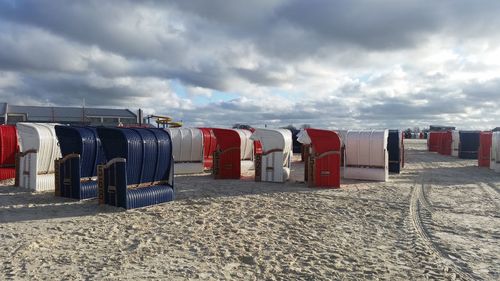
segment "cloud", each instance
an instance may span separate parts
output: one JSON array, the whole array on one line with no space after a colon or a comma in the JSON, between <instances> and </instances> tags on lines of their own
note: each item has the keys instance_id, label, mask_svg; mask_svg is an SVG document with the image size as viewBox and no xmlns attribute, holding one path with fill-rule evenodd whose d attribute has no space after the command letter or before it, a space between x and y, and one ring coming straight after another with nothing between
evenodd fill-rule
<instances>
[{"instance_id":1,"label":"cloud","mask_svg":"<svg viewBox=\"0 0 500 281\"><path fill-rule=\"evenodd\" d=\"M0 21L0 69L4 69L29 72L32 71L56 71L79 72L83 71L86 67L86 62L82 56L78 54L78 47L70 43L59 37L55 36L44 30L34 27L27 27L3 21Z\"/></svg>"},{"instance_id":2,"label":"cloud","mask_svg":"<svg viewBox=\"0 0 500 281\"><path fill-rule=\"evenodd\" d=\"M307 123L321 127L370 128L426 126L431 123L451 124L464 128L486 128L495 126L500 114L494 105L500 94L500 36L495 28L500 25L500 2L493 0L420 1L414 0L350 1L300 0L216 1L191 0L177 1L87 1L69 2L60 0L42 1L21 1L0 1L0 95L5 101L15 104L79 105L84 98L88 106L143 108L150 112L172 115L190 125L229 125L236 123L276 126Z\"/></svg>"}]
</instances>

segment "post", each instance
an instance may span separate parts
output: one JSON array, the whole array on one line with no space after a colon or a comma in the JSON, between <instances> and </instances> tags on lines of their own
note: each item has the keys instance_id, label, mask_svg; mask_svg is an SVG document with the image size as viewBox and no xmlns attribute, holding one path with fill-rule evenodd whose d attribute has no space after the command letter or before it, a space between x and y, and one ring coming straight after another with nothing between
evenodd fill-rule
<instances>
[{"instance_id":1,"label":"post","mask_svg":"<svg viewBox=\"0 0 500 281\"><path fill-rule=\"evenodd\" d=\"M104 191L104 165L98 165L97 169L98 183L98 202L100 205L105 204Z\"/></svg>"},{"instance_id":2,"label":"post","mask_svg":"<svg viewBox=\"0 0 500 281\"><path fill-rule=\"evenodd\" d=\"M309 176L309 165L310 149L309 151L310 145L305 145L304 143L301 147L302 151L301 152L302 161L304 162L304 182L308 182Z\"/></svg>"},{"instance_id":3,"label":"post","mask_svg":"<svg viewBox=\"0 0 500 281\"><path fill-rule=\"evenodd\" d=\"M313 147L309 145L307 148L307 161L305 162L305 166L308 167L307 172L308 172L307 181L309 187L314 187L315 185L315 172L316 168L315 166L316 156Z\"/></svg>"},{"instance_id":4,"label":"post","mask_svg":"<svg viewBox=\"0 0 500 281\"><path fill-rule=\"evenodd\" d=\"M212 173L215 179L217 179L219 178L220 168L220 150L218 149L213 152L213 164Z\"/></svg>"},{"instance_id":5,"label":"post","mask_svg":"<svg viewBox=\"0 0 500 281\"><path fill-rule=\"evenodd\" d=\"M256 155L255 156L255 162L254 166L255 170L255 181L258 182L262 181L262 154L258 154Z\"/></svg>"},{"instance_id":6,"label":"post","mask_svg":"<svg viewBox=\"0 0 500 281\"><path fill-rule=\"evenodd\" d=\"M61 196L61 192L60 173L60 159L56 159L54 165L55 171L54 169L55 183L55 196Z\"/></svg>"},{"instance_id":7,"label":"post","mask_svg":"<svg viewBox=\"0 0 500 281\"><path fill-rule=\"evenodd\" d=\"M15 156L15 186L19 186L20 182L20 152L17 152Z\"/></svg>"}]
</instances>

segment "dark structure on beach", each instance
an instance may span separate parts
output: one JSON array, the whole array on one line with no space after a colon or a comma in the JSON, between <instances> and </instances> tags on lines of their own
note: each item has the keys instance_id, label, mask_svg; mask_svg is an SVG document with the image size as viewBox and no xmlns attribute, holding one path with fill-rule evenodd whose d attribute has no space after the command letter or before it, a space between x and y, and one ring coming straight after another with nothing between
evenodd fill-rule
<instances>
[{"instance_id":1,"label":"dark structure on beach","mask_svg":"<svg viewBox=\"0 0 500 281\"><path fill-rule=\"evenodd\" d=\"M445 131L454 130L457 128L453 126L448 126L434 125L430 125L429 131Z\"/></svg>"},{"instance_id":2,"label":"dark structure on beach","mask_svg":"<svg viewBox=\"0 0 500 281\"><path fill-rule=\"evenodd\" d=\"M39 106L28 106L12 105L0 102L0 124L15 124L19 122L57 123L102 126L133 125L139 124L139 120L138 115L130 110L126 109L100 108L74 107Z\"/></svg>"}]
</instances>

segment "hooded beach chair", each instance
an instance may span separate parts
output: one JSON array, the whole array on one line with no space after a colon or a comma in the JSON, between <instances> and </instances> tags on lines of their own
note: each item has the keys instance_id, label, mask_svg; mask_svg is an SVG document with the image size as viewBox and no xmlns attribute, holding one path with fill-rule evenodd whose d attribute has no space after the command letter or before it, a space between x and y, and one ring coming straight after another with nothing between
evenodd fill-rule
<instances>
[{"instance_id":1,"label":"hooded beach chair","mask_svg":"<svg viewBox=\"0 0 500 281\"><path fill-rule=\"evenodd\" d=\"M197 128L169 128L165 131L169 132L172 142L175 170L175 174L196 174L203 173L205 169L204 164L204 158L203 154L204 150L204 143L202 130Z\"/></svg>"},{"instance_id":2,"label":"hooded beach chair","mask_svg":"<svg viewBox=\"0 0 500 281\"><path fill-rule=\"evenodd\" d=\"M346 141L346 158L344 164L344 178L351 179L382 181L388 181L388 155L387 148L388 130L369 130L353 131L349 130L347 134Z\"/></svg>"},{"instance_id":3,"label":"hooded beach chair","mask_svg":"<svg viewBox=\"0 0 500 281\"><path fill-rule=\"evenodd\" d=\"M306 166L304 177L309 186L314 187L321 187L340 188L340 174L342 146L341 139L335 131L308 128L301 131L298 135L298 141L307 147L309 151L305 154L307 155L304 165Z\"/></svg>"},{"instance_id":4,"label":"hooded beach chair","mask_svg":"<svg viewBox=\"0 0 500 281\"><path fill-rule=\"evenodd\" d=\"M464 159L478 159L478 152L480 141L480 131L461 131L459 132L460 136L459 153L459 158Z\"/></svg>"},{"instance_id":5,"label":"hooded beach chair","mask_svg":"<svg viewBox=\"0 0 500 281\"><path fill-rule=\"evenodd\" d=\"M490 131L480 132L480 144L478 152L478 166L481 167L490 167L490 162L492 143L492 132Z\"/></svg>"},{"instance_id":6,"label":"hooded beach chair","mask_svg":"<svg viewBox=\"0 0 500 281\"><path fill-rule=\"evenodd\" d=\"M213 158L214 163L212 172L215 179L240 179L242 171L247 171L254 168L253 160L254 154L253 145L254 147L254 142L249 138L252 134L249 130L241 129L229 129L213 128L214 135L215 135L217 144Z\"/></svg>"},{"instance_id":7,"label":"hooded beach chair","mask_svg":"<svg viewBox=\"0 0 500 281\"><path fill-rule=\"evenodd\" d=\"M257 154L255 161L255 181L280 182L284 182L288 180L290 176L290 167L293 154L292 149L292 135L290 130L284 129L256 129L250 138L261 143L262 149L262 154Z\"/></svg>"},{"instance_id":8,"label":"hooded beach chair","mask_svg":"<svg viewBox=\"0 0 500 281\"><path fill-rule=\"evenodd\" d=\"M54 127L60 124L50 123L17 123L17 127L20 141L21 151L18 153L16 161L16 185L36 191L53 191L55 188L54 161L62 156L58 143Z\"/></svg>"},{"instance_id":9,"label":"hooded beach chair","mask_svg":"<svg viewBox=\"0 0 500 281\"><path fill-rule=\"evenodd\" d=\"M98 166L99 203L129 209L143 207L157 204L174 200L174 163L170 135L164 129L148 128L97 128L108 163Z\"/></svg>"},{"instance_id":10,"label":"hooded beach chair","mask_svg":"<svg viewBox=\"0 0 500 281\"><path fill-rule=\"evenodd\" d=\"M0 125L0 180L3 180L15 178L15 171L16 155L19 151L17 131L16 127L12 125Z\"/></svg>"},{"instance_id":11,"label":"hooded beach chair","mask_svg":"<svg viewBox=\"0 0 500 281\"><path fill-rule=\"evenodd\" d=\"M403 135L400 130L389 130L388 134L387 147L388 152L389 170L390 173L400 173L403 167L404 163L404 150Z\"/></svg>"},{"instance_id":12,"label":"hooded beach chair","mask_svg":"<svg viewBox=\"0 0 500 281\"><path fill-rule=\"evenodd\" d=\"M55 160L55 195L79 200L84 199L96 198L98 193L97 178L97 166L106 162L100 139L99 139L96 128L83 126L55 126L55 130L61 151L62 158Z\"/></svg>"}]
</instances>

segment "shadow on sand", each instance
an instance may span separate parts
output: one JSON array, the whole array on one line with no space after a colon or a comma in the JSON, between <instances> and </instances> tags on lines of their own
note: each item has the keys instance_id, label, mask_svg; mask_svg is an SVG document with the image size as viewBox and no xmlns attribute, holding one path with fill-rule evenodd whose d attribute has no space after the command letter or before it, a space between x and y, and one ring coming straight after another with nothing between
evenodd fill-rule
<instances>
[{"instance_id":1,"label":"shadow on sand","mask_svg":"<svg viewBox=\"0 0 500 281\"><path fill-rule=\"evenodd\" d=\"M110 213L123 211L123 209L98 205L96 199L78 201L71 199L59 197L55 197L52 192L45 192L35 193L25 189L13 186L0 186L0 224L4 223L61 218L66 218L98 215L104 213Z\"/></svg>"},{"instance_id":2,"label":"shadow on sand","mask_svg":"<svg viewBox=\"0 0 500 281\"><path fill-rule=\"evenodd\" d=\"M28 190L12 186L0 186L0 224L3 223L78 217L100 215L110 213L124 212L124 209L107 206L99 206L96 199L79 201L54 196L52 192L34 193ZM284 183L255 182L250 175L239 180L214 180L211 175L179 176L175 177L176 201L189 201L202 199L256 195L270 195L282 193L303 193L306 197L308 193L314 196L323 196L325 188L309 188L303 181L303 162L294 162L292 166L292 177L291 181ZM413 184L421 175L426 182L447 186L465 184L476 184L481 180L488 179L488 183L498 186L500 182L500 176L489 169L476 167L473 160L464 160L436 154L431 154L426 151L418 150L410 150L407 155L408 165L420 162L430 163L435 162L463 162L455 166L418 169L407 169L401 174L390 174L390 182L374 182L342 179L342 189L329 189L328 196L345 197L354 200L352 196L343 196L342 193L349 193L351 186L370 184L370 188L376 189L380 186L390 187L392 181L402 184ZM395 203L382 200L365 199L382 203ZM439 174L439 181L433 179L432 174Z\"/></svg>"}]
</instances>

